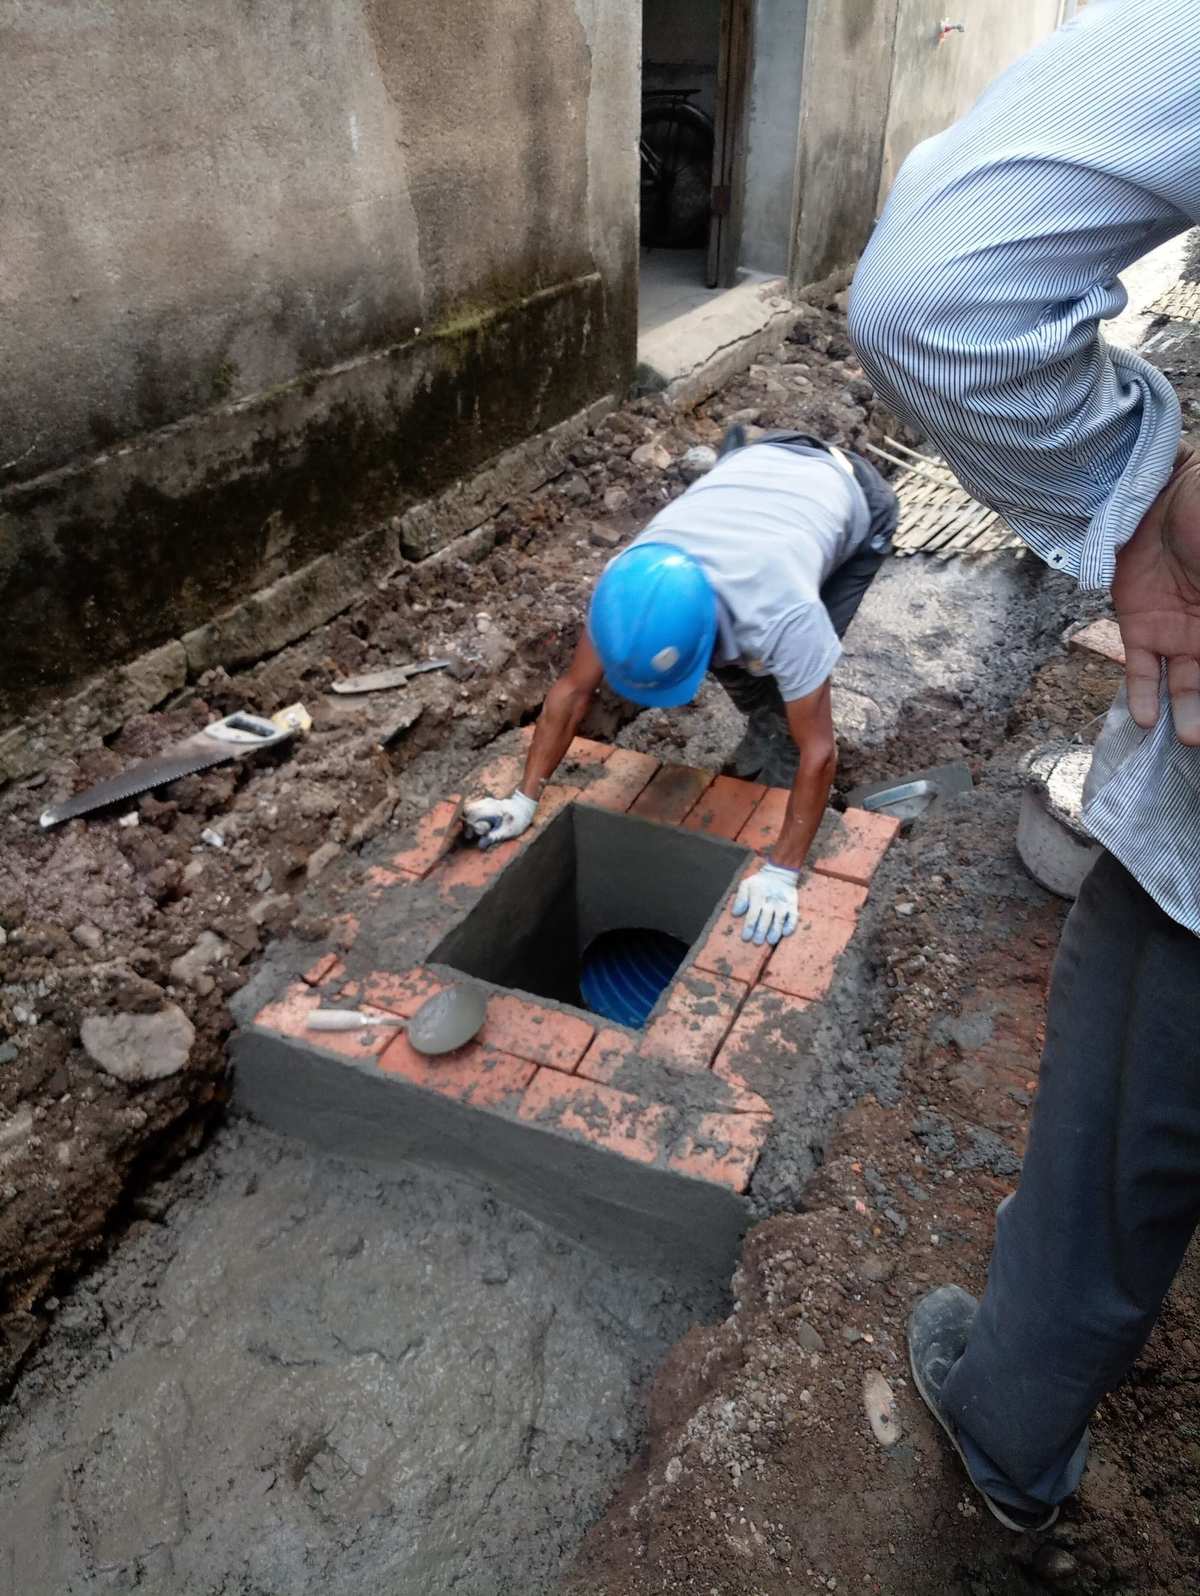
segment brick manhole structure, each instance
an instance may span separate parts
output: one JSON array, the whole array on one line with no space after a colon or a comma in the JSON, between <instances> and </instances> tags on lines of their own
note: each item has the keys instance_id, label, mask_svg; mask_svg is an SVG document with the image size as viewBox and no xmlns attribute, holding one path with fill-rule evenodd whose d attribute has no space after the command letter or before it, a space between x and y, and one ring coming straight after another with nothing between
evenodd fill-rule
<instances>
[{"instance_id":1,"label":"brick manhole structure","mask_svg":"<svg viewBox=\"0 0 1200 1596\"><path fill-rule=\"evenodd\" d=\"M781 1078L805 1070L816 1007L825 1001L897 822L862 810L827 815L801 883L799 928L775 949L747 944L729 910L738 883L778 835L789 794L578 738L526 836L486 852L461 844L458 793L437 804L416 827L409 846L369 868L337 922L334 944L279 988L235 1039L236 1089L241 1105L264 1122L351 1159L395 1166L416 1163L458 1170L582 1241L650 1265L717 1279L726 1276L748 1216L745 1195L771 1129ZM558 995L588 940L599 932L637 926L668 932L689 952L640 1031L615 1025ZM306 1028L318 1007L351 1007L379 1016L411 1017L428 997L464 974L487 995L486 1021L475 1042L441 1059L422 1056L395 1028L327 1035ZM473 775L469 791L512 790L525 763L520 751L498 756Z\"/></svg>"}]
</instances>

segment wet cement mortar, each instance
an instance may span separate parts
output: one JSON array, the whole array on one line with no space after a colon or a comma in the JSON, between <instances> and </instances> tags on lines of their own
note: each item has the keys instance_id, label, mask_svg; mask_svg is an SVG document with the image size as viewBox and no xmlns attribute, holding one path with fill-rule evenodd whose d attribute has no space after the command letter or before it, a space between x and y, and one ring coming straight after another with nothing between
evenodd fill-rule
<instances>
[{"instance_id":1,"label":"wet cement mortar","mask_svg":"<svg viewBox=\"0 0 1200 1596\"><path fill-rule=\"evenodd\" d=\"M803 426L851 446L906 435L878 412L844 342L842 308L832 297L807 307L794 340L698 411L672 417L653 399L603 423L569 472L444 558L400 575L303 643L237 676L215 673L95 749L0 798L0 1233L7 1366L18 1377L4 1414L0 1467L10 1492L22 1493L1 1540L0 1590L272 1592L332 1588L477 1593L554 1590L563 1565L637 1451L646 1375L686 1323L717 1318L718 1307L575 1250L479 1191L426 1174L388 1181L317 1158L243 1121L224 1122L229 1002L264 955L284 943L322 945L370 858L462 779L494 738L535 711L554 673L569 657L590 583L615 548L668 496L683 490L679 461L687 446L717 442L730 415L761 424ZM1012 867L1014 778L988 776L1010 738L1009 711L1038 665L1065 672L1061 627L1096 608L1030 562L896 562L884 568L849 638L839 675L840 786L965 756L986 781L999 780L996 810L978 807L983 837L999 837L1002 857L974 868L996 896L997 923L1026 910L1032 889ZM895 927L906 959L932 961L891 907L916 867L909 844L898 850L815 1042L816 1093L781 1106L781 1129L768 1145L752 1203L759 1214L821 1206L822 1182L836 1182L872 1113L909 1114L903 1093L914 1015L897 1009ZM769 1582L753 1532L710 1504L708 1481L653 1509L668 1542L686 1527L683 1580L611 1526L636 1522L648 1475L666 1436L739 1363L747 1344L736 1314L713 1331L694 1330L669 1357L649 1407L649 1450L585 1552L575 1589L722 1591L808 1588ZM288 753L180 782L129 807L139 824L81 821L39 837L36 814L48 802L240 706L268 712L302 698L314 713L314 734ZM80 1048L85 1016L181 1008L195 1028L190 1058L180 1073L161 1080L117 1081ZM619 704L603 703L585 729L669 760L719 767L741 731L740 720L711 688L691 710L627 721ZM1010 1179L1015 1156L990 1129L957 1135L944 1105L918 1104L931 1158L951 1147L951 1178ZM862 1198L829 1183L836 1218L867 1207L876 1247L911 1228L909 1170L845 1175ZM454 673L423 679L401 697L341 700L327 696L329 681L396 660L446 652ZM762 1240L814 1216L773 1218L753 1233L734 1291L754 1303ZM834 1448L822 1523L840 1522L849 1464ZM819 1260L867 1245L831 1230L804 1244ZM922 1013L956 1013L954 981L915 1002ZM853 1575L855 1563L830 1529L824 1560ZM964 1512L945 1473L939 1499L954 1525ZM1049 949L1059 909L1034 891ZM955 922L961 958L979 907ZM953 1589L913 1579L861 1589ZM730 1461L715 1441L709 1459L731 1480ZM673 463L630 458L646 442ZM851 1108L841 1143L828 1148L834 1122Z\"/></svg>"}]
</instances>

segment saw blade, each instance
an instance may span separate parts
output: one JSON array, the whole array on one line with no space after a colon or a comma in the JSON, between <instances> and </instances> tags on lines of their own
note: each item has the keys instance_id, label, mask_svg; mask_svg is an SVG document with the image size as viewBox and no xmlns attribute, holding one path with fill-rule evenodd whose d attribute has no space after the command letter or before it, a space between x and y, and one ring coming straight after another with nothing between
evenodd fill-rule
<instances>
[{"instance_id":1,"label":"saw blade","mask_svg":"<svg viewBox=\"0 0 1200 1596\"><path fill-rule=\"evenodd\" d=\"M253 751L279 745L297 735L300 726L296 722L282 727L239 714L230 716L159 755L142 760L115 776L106 779L43 812L39 822L42 829L46 829L211 767L238 759ZM249 733L259 733L257 740L230 742L209 734L210 730L231 727L244 738Z\"/></svg>"}]
</instances>

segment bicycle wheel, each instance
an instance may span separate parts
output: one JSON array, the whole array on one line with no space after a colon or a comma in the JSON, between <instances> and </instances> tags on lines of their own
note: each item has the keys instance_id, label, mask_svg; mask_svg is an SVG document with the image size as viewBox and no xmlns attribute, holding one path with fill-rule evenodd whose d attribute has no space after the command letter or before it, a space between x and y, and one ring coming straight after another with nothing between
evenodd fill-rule
<instances>
[{"instance_id":1,"label":"bicycle wheel","mask_svg":"<svg viewBox=\"0 0 1200 1596\"><path fill-rule=\"evenodd\" d=\"M650 105L643 114L642 141L653 157L653 163L643 160L641 192L641 242L650 247L679 249L701 247L707 242L715 141L711 125L701 111L687 104Z\"/></svg>"}]
</instances>

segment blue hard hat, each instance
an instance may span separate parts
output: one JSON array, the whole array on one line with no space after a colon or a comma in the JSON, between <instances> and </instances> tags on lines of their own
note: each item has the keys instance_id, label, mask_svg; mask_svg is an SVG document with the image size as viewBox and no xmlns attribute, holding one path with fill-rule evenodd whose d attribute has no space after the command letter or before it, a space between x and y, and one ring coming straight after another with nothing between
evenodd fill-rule
<instances>
[{"instance_id":1,"label":"blue hard hat","mask_svg":"<svg viewBox=\"0 0 1200 1596\"><path fill-rule=\"evenodd\" d=\"M647 707L673 707L692 701L710 664L717 631L717 599L700 564L684 552L664 543L638 544L616 558L604 572L593 594L587 627L609 685L623 697Z\"/></svg>"}]
</instances>

